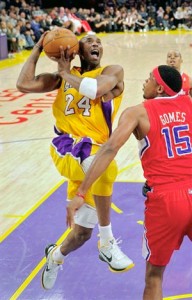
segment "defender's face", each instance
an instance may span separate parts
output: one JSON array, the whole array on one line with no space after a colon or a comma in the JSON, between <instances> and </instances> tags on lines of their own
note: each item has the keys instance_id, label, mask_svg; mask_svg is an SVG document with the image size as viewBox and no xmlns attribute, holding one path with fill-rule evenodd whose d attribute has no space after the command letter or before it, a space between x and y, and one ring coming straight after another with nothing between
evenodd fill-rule
<instances>
[{"instance_id":1,"label":"defender's face","mask_svg":"<svg viewBox=\"0 0 192 300\"><path fill-rule=\"evenodd\" d=\"M101 43L101 40L95 35L88 35L86 36L80 40L80 49L79 54L82 60L84 60L91 64L99 64L102 56L103 54L103 47Z\"/></svg>"},{"instance_id":2,"label":"defender's face","mask_svg":"<svg viewBox=\"0 0 192 300\"><path fill-rule=\"evenodd\" d=\"M178 70L180 71L180 68L183 61L182 62L182 58L181 55L179 51L175 51L171 50L173 51L169 51L167 55L167 65L171 67L173 67Z\"/></svg>"},{"instance_id":3,"label":"defender's face","mask_svg":"<svg viewBox=\"0 0 192 300\"><path fill-rule=\"evenodd\" d=\"M144 91L143 95L144 99L152 99L156 97L157 97L158 93L157 91L158 85L152 73L151 72L149 77L145 82L143 86L143 93Z\"/></svg>"}]
</instances>

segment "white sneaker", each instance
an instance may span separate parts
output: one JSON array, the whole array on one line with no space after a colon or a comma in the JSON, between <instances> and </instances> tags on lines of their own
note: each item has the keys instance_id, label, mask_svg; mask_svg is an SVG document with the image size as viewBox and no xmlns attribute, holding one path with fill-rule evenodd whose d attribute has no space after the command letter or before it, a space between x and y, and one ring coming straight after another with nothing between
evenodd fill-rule
<instances>
[{"instance_id":1,"label":"white sneaker","mask_svg":"<svg viewBox=\"0 0 192 300\"><path fill-rule=\"evenodd\" d=\"M118 245L121 241L113 239L111 240L110 240L108 244L99 248L99 258L103 261L107 262L111 271L116 272L120 272L127 271L133 267L134 267L134 264L132 260L123 253Z\"/></svg>"},{"instance_id":2,"label":"white sneaker","mask_svg":"<svg viewBox=\"0 0 192 300\"><path fill-rule=\"evenodd\" d=\"M47 290L52 289L56 281L59 269L61 269L61 264L63 264L63 261L59 262L53 261L53 260L52 256L54 251L56 250L57 246L56 244L52 244L48 246L47 246L45 250L46 260L47 258L46 264L42 273L42 277L41 279L43 288Z\"/></svg>"}]
</instances>

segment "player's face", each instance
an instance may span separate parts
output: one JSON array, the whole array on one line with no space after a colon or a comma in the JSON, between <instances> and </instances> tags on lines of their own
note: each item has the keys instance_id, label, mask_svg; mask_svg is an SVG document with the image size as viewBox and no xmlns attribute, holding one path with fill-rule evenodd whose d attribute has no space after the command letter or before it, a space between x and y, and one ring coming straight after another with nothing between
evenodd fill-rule
<instances>
[{"instance_id":1,"label":"player's face","mask_svg":"<svg viewBox=\"0 0 192 300\"><path fill-rule=\"evenodd\" d=\"M157 97L158 93L157 94L158 85L152 73L151 72L149 77L145 82L143 86L143 93L144 91L143 95L144 99L152 99L156 97Z\"/></svg>"},{"instance_id":2,"label":"player's face","mask_svg":"<svg viewBox=\"0 0 192 300\"><path fill-rule=\"evenodd\" d=\"M169 51L167 55L167 65L171 67L173 67L179 71L180 71L180 68L183 61L182 62L182 58L180 52L172 50L173 51Z\"/></svg>"},{"instance_id":3,"label":"player's face","mask_svg":"<svg viewBox=\"0 0 192 300\"><path fill-rule=\"evenodd\" d=\"M96 65L99 65L100 63L101 58L103 54L103 48L101 42L101 40L95 35L88 35L86 36L80 40L80 49L79 53L82 60L84 60L88 63Z\"/></svg>"}]
</instances>

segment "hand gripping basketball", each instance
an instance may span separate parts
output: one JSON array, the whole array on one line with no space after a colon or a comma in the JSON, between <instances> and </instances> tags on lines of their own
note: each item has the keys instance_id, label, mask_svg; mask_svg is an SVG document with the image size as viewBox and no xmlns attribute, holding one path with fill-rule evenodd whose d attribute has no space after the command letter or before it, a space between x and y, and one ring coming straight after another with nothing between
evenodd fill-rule
<instances>
[{"instance_id":1,"label":"hand gripping basketball","mask_svg":"<svg viewBox=\"0 0 192 300\"><path fill-rule=\"evenodd\" d=\"M62 46L64 50L68 49L68 52L69 56L74 55L74 53L78 53L79 49L79 42L77 38L73 32L67 29L63 28L57 28L48 32L45 36L43 42L43 49L45 53L49 58L53 57L59 59L61 54L60 51L60 47Z\"/></svg>"}]
</instances>

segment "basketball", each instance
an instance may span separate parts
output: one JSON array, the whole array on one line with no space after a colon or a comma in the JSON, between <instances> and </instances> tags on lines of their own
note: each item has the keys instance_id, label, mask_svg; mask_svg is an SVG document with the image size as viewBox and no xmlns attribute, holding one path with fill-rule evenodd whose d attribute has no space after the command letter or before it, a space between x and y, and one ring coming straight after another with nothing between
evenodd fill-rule
<instances>
[{"instance_id":1,"label":"basketball","mask_svg":"<svg viewBox=\"0 0 192 300\"><path fill-rule=\"evenodd\" d=\"M60 46L62 46L64 50L69 46L70 46L69 53L69 55L71 55L75 52L76 53L78 53L79 47L79 42L75 34L71 31L67 29L63 28L56 28L46 34L43 41L43 49L45 53L49 58L53 57L58 58L60 57Z\"/></svg>"}]
</instances>

